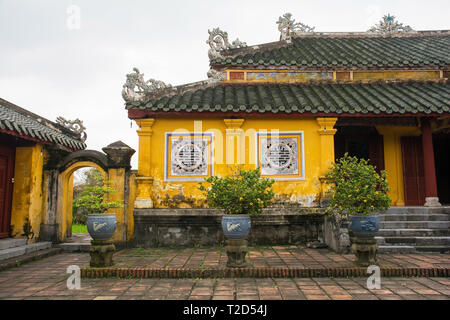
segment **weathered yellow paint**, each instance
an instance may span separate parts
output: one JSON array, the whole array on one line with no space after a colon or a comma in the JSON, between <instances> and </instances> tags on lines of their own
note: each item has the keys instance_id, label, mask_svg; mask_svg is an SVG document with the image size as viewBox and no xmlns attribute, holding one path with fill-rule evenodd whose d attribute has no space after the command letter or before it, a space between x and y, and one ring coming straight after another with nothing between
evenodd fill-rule
<instances>
[{"instance_id":1,"label":"weathered yellow paint","mask_svg":"<svg viewBox=\"0 0 450 320\"><path fill-rule=\"evenodd\" d=\"M420 135L420 129L416 127L383 126L377 126L376 128L379 133L383 135L384 153L385 168L390 189L389 195L392 201L392 204L396 206L405 206L404 191L403 168L402 160L401 139L402 136L415 136Z\"/></svg>"},{"instance_id":2,"label":"weathered yellow paint","mask_svg":"<svg viewBox=\"0 0 450 320\"><path fill-rule=\"evenodd\" d=\"M131 173L130 175L128 189L129 190L128 194L127 205L128 203L126 214L127 219L126 224L127 229L126 230L127 234L126 235L126 240L130 242L133 238L134 234L134 207L133 205L135 201L136 197L136 192L137 188L136 183L136 177L135 173Z\"/></svg>"},{"instance_id":3,"label":"weathered yellow paint","mask_svg":"<svg viewBox=\"0 0 450 320\"><path fill-rule=\"evenodd\" d=\"M419 70L410 70L406 71L402 70L388 70L366 71L358 71L343 70L339 71L350 71L350 80L376 80L380 79L391 80L397 79L410 80L436 80L445 77L443 71ZM279 82L279 80L271 79L264 80L248 79L247 76L247 72L270 73L289 73L298 72L302 73L306 72L311 73L332 73L334 82L336 79L336 71L332 70L300 70L272 69L268 70L262 69L226 69L226 80L222 80L225 82ZM230 79L230 72L244 72L244 80ZM312 80L306 77L305 79L299 79L284 80L280 82L307 82Z\"/></svg>"},{"instance_id":4,"label":"weathered yellow paint","mask_svg":"<svg viewBox=\"0 0 450 320\"><path fill-rule=\"evenodd\" d=\"M334 149L334 136L337 130L333 128L338 119L339 118L317 118L317 122L320 127L318 131L320 138L321 165L320 170L321 185L322 191L322 197L324 197L327 190L328 190L328 186L323 178L328 171L334 161L335 154Z\"/></svg>"},{"instance_id":5,"label":"weathered yellow paint","mask_svg":"<svg viewBox=\"0 0 450 320\"><path fill-rule=\"evenodd\" d=\"M415 80L428 80L439 79L440 75L439 71L387 71L365 72L361 72L353 71L353 80L374 80L383 79L388 80L401 79L410 80L408 79Z\"/></svg>"},{"instance_id":6,"label":"weathered yellow paint","mask_svg":"<svg viewBox=\"0 0 450 320\"><path fill-rule=\"evenodd\" d=\"M108 170L108 179L111 183L111 187L117 191L109 195L109 201L122 201L123 208L118 208L110 209L107 213L115 213L116 217L117 225L116 230L112 238L114 242L118 242L125 241L127 237L126 223L128 219L126 210L125 205L123 202L124 198L125 182L125 168L112 169L112 168Z\"/></svg>"},{"instance_id":7,"label":"weathered yellow paint","mask_svg":"<svg viewBox=\"0 0 450 320\"><path fill-rule=\"evenodd\" d=\"M42 218L41 213L43 202L42 182L43 170L43 148L41 144L36 144L35 146L27 147L17 147L15 159L14 182L11 216L12 236L19 237L23 235L23 227L27 217L30 221L34 235L33 241L39 236L40 226Z\"/></svg>"},{"instance_id":8,"label":"weathered yellow paint","mask_svg":"<svg viewBox=\"0 0 450 320\"><path fill-rule=\"evenodd\" d=\"M147 159L150 153L150 160L139 163L139 175L151 173L147 177L151 178L150 189L144 192L140 189L144 187L138 181L137 196L149 192L154 207L202 207L206 206L203 194L198 189L198 182L182 182L164 181L164 168L165 132L185 133L190 132L212 132L214 136L214 174L221 176L230 173L233 167L240 164L247 168L255 168L255 136L257 131L265 130L292 131L304 131L305 180L277 181L274 186L277 201L296 203L306 206L310 206L316 203L321 193L321 185L319 178L324 172L334 159L333 125L337 118L328 120L323 119L318 122L314 117L296 119L235 119L231 120L204 118L196 120L182 119L157 119L151 123L151 139L146 135L139 134L139 159ZM143 120L139 120L141 129L144 127ZM322 132L325 128L329 130L326 135ZM228 141L234 139L234 144Z\"/></svg>"}]
</instances>

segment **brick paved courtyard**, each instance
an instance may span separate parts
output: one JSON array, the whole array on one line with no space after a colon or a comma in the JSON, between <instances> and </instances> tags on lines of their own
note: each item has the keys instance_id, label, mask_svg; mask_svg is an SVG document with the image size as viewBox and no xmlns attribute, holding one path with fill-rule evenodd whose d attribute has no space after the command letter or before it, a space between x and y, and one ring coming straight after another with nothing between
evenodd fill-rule
<instances>
[{"instance_id":1,"label":"brick paved courtyard","mask_svg":"<svg viewBox=\"0 0 450 320\"><path fill-rule=\"evenodd\" d=\"M290 300L337 299L356 300L386 299L403 300L417 299L450 300L450 277L382 277L380 290L369 290L366 286L367 277L352 277L328 278L324 277L300 278L208 278L162 279L158 278L144 279L120 279L116 278L82 279L80 290L68 290L66 284L67 276L66 270L69 265L86 266L89 261L89 253L65 253L29 263L0 272L0 299L98 299L201 300L245 299L266 300L285 299ZM149 251L141 249L122 250L116 254L117 265L128 265L158 264L166 267L171 263L183 265L219 262L223 261L221 248L196 248L192 249L153 249ZM381 260L387 263L398 264L436 265L443 264L448 266L449 255L424 254L420 255L407 254L403 255L380 255ZM347 263L353 259L351 255L337 255L326 250L317 250L307 249L302 251L307 256L298 256L298 263L308 264ZM295 263L294 259L289 260L285 252L295 248L291 247L264 248L260 251L262 256L271 258L263 259L257 254L250 258L255 263Z\"/></svg>"}]
</instances>

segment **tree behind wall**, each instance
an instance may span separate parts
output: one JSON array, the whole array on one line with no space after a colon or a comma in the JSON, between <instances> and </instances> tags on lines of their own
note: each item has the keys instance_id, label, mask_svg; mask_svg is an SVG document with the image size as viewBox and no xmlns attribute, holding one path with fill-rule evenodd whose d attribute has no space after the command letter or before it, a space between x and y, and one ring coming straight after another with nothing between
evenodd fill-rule
<instances>
[{"instance_id":1,"label":"tree behind wall","mask_svg":"<svg viewBox=\"0 0 450 320\"><path fill-rule=\"evenodd\" d=\"M74 200L79 198L86 187L91 186L99 186L103 185L103 177L101 173L97 169L93 168L87 168L75 172L74 178L73 199ZM73 220L73 224L86 224L87 220L87 213L81 208L75 208L72 204Z\"/></svg>"}]
</instances>

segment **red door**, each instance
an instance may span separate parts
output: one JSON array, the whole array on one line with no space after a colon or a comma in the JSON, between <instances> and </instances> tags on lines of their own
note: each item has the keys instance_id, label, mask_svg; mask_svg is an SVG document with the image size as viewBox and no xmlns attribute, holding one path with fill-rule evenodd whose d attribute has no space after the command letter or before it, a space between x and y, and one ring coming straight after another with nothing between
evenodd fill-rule
<instances>
[{"instance_id":1,"label":"red door","mask_svg":"<svg viewBox=\"0 0 450 320\"><path fill-rule=\"evenodd\" d=\"M9 237L10 233L11 208L13 183L12 183L14 164L15 149L10 147L6 145L0 145L0 238L4 238Z\"/></svg>"},{"instance_id":2,"label":"red door","mask_svg":"<svg viewBox=\"0 0 450 320\"><path fill-rule=\"evenodd\" d=\"M425 188L423 156L421 137L401 137L403 168L405 201L405 205L418 205L422 206L425 202Z\"/></svg>"}]
</instances>

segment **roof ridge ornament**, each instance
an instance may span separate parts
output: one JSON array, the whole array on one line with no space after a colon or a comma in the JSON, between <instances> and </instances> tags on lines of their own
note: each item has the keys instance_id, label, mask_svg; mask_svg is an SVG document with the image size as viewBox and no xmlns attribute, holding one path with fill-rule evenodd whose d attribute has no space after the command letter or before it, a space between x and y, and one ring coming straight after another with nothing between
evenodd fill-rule
<instances>
[{"instance_id":1,"label":"roof ridge ornament","mask_svg":"<svg viewBox=\"0 0 450 320\"><path fill-rule=\"evenodd\" d=\"M409 26L403 26L403 24L395 20L395 16L388 14L383 16L379 23L374 26L367 31L367 32L372 33L379 33L385 35L389 35L399 33L415 33L415 31Z\"/></svg>"},{"instance_id":2,"label":"roof ridge ornament","mask_svg":"<svg viewBox=\"0 0 450 320\"><path fill-rule=\"evenodd\" d=\"M126 75L127 79L125 84L123 85L122 96L127 103L144 102L145 98L149 95L155 95L168 90L172 90L172 86L163 82L158 80L152 79L145 81L144 78L144 74L141 74L137 68L133 68L134 72Z\"/></svg>"},{"instance_id":3,"label":"roof ridge ornament","mask_svg":"<svg viewBox=\"0 0 450 320\"><path fill-rule=\"evenodd\" d=\"M230 44L228 40L228 33L219 29L220 28L214 28L212 31L208 29L209 37L206 43L210 46L210 50L208 51L208 55L210 59L223 58L221 51L232 49L247 47L246 43L239 40L238 38Z\"/></svg>"},{"instance_id":4,"label":"roof ridge ornament","mask_svg":"<svg viewBox=\"0 0 450 320\"><path fill-rule=\"evenodd\" d=\"M78 119L72 120L68 120L60 116L59 115L56 119L56 123L68 129L76 134L78 134L82 137L80 138L81 142L85 142L87 138L87 136L86 131L85 133L86 128L83 124L83 121L77 118Z\"/></svg>"},{"instance_id":5,"label":"roof ridge ornament","mask_svg":"<svg viewBox=\"0 0 450 320\"><path fill-rule=\"evenodd\" d=\"M295 22L295 19L292 19L292 13L285 13L284 15L279 17L278 21L276 22L278 25L278 29L281 33L280 37L280 41L284 41L290 42L292 38L297 32L302 33L313 33L315 28L316 27L311 27L300 22Z\"/></svg>"}]
</instances>

